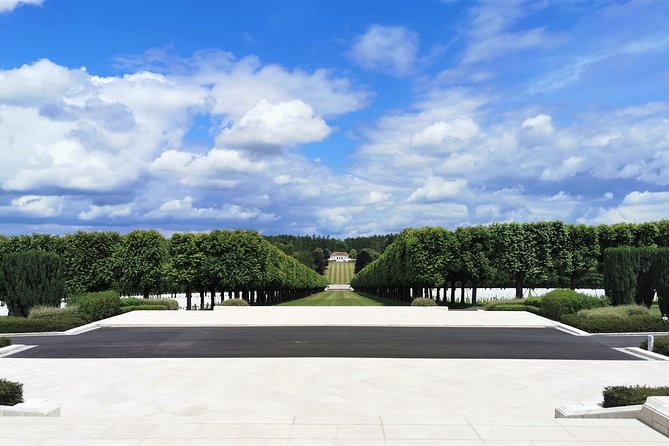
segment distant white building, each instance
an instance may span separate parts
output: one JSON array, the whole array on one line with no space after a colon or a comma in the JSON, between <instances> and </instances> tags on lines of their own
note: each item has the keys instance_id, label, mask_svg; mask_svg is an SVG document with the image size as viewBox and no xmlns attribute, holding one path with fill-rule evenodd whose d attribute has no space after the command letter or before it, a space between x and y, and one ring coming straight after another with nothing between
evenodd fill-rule
<instances>
[{"instance_id":1,"label":"distant white building","mask_svg":"<svg viewBox=\"0 0 669 446\"><path fill-rule=\"evenodd\" d=\"M328 260L328 261L341 262L348 262L353 261L355 260L350 258L348 253L346 252L332 252Z\"/></svg>"}]
</instances>

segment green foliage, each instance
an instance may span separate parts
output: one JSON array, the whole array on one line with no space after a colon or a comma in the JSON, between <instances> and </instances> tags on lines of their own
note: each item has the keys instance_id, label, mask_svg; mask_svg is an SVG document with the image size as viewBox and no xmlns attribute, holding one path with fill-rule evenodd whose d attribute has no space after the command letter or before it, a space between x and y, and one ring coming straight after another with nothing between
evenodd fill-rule
<instances>
[{"instance_id":1,"label":"green foliage","mask_svg":"<svg viewBox=\"0 0 669 446\"><path fill-rule=\"evenodd\" d=\"M312 261L314 266L314 270L320 274L323 275L327 266L327 259L325 258L324 251L320 248L315 248L312 252Z\"/></svg>"},{"instance_id":2,"label":"green foliage","mask_svg":"<svg viewBox=\"0 0 669 446\"><path fill-rule=\"evenodd\" d=\"M40 332L65 331L91 322L85 315L75 314L66 314L68 313L48 318L40 318L20 317L10 316L0 317L0 333L19 333Z\"/></svg>"},{"instance_id":3,"label":"green foliage","mask_svg":"<svg viewBox=\"0 0 669 446\"><path fill-rule=\"evenodd\" d=\"M625 306L607 307L579 311L577 314L567 314L562 316L561 321L567 324L589 332L598 333L633 332L662 331L669 331L669 322L661 320L661 317L651 314L648 309L642 306L634 305L629 305Z\"/></svg>"},{"instance_id":4,"label":"green foliage","mask_svg":"<svg viewBox=\"0 0 669 446\"><path fill-rule=\"evenodd\" d=\"M80 315L78 306L74 305L69 305L64 308L50 306L46 306L40 305L32 308L28 316L30 318L49 318L58 317L64 315Z\"/></svg>"},{"instance_id":5,"label":"green foliage","mask_svg":"<svg viewBox=\"0 0 669 446\"><path fill-rule=\"evenodd\" d=\"M65 260L65 283L67 294L73 294L94 291L100 291L113 288L115 281L113 255L121 243L121 236L114 232L80 232L63 236L63 256Z\"/></svg>"},{"instance_id":6,"label":"green foliage","mask_svg":"<svg viewBox=\"0 0 669 446\"><path fill-rule=\"evenodd\" d=\"M133 231L123 236L120 244L114 253L114 263L118 272L119 286L121 292L131 294L139 293L148 299L150 293L159 291L164 271L164 264L167 259L167 244L163 236L155 230L147 231Z\"/></svg>"},{"instance_id":7,"label":"green foliage","mask_svg":"<svg viewBox=\"0 0 669 446\"><path fill-rule=\"evenodd\" d=\"M36 305L60 305L61 299L65 297L63 274L63 263L61 258L58 254L42 251L32 250L6 254L0 262L0 300L5 300L10 315L19 316L27 316L31 308Z\"/></svg>"},{"instance_id":8,"label":"green foliage","mask_svg":"<svg viewBox=\"0 0 669 446\"><path fill-rule=\"evenodd\" d=\"M661 315L668 315L669 311L669 248L659 248L656 253L655 272L654 271L656 291L658 298L658 303Z\"/></svg>"},{"instance_id":9,"label":"green foliage","mask_svg":"<svg viewBox=\"0 0 669 446\"><path fill-rule=\"evenodd\" d=\"M246 300L240 299L229 299L227 300L226 300L222 303L219 305L226 306L249 306L249 304Z\"/></svg>"},{"instance_id":10,"label":"green foliage","mask_svg":"<svg viewBox=\"0 0 669 446\"><path fill-rule=\"evenodd\" d=\"M20 403L23 403L23 384L17 382L9 381L5 379L0 379L0 405L7 406L13 406Z\"/></svg>"},{"instance_id":11,"label":"green foliage","mask_svg":"<svg viewBox=\"0 0 669 446\"><path fill-rule=\"evenodd\" d=\"M437 304L434 299L424 298L416 298L411 302L411 306L437 306Z\"/></svg>"},{"instance_id":12,"label":"green foliage","mask_svg":"<svg viewBox=\"0 0 669 446\"><path fill-rule=\"evenodd\" d=\"M375 260L380 257L380 253L376 251L371 249L365 248L358 252L355 263L354 274L356 274L360 271L366 266Z\"/></svg>"},{"instance_id":13,"label":"green foliage","mask_svg":"<svg viewBox=\"0 0 669 446\"><path fill-rule=\"evenodd\" d=\"M667 356L669 356L669 336L664 336L660 337L655 337L654 342L653 348L653 352ZM649 341L645 340L641 342L640 348L647 350L648 346L648 342Z\"/></svg>"},{"instance_id":14,"label":"green foliage","mask_svg":"<svg viewBox=\"0 0 669 446\"><path fill-rule=\"evenodd\" d=\"M582 310L604 307L609 305L609 301L606 299L584 295L569 289L556 289L543 296L541 306L542 315L555 320L559 320L563 315L576 313Z\"/></svg>"},{"instance_id":15,"label":"green foliage","mask_svg":"<svg viewBox=\"0 0 669 446\"><path fill-rule=\"evenodd\" d=\"M131 311L140 310L169 310L169 308L165 305L139 305L135 306L125 306L121 307L121 313L126 313Z\"/></svg>"},{"instance_id":16,"label":"green foliage","mask_svg":"<svg viewBox=\"0 0 669 446\"><path fill-rule=\"evenodd\" d=\"M160 306L164 307L169 310L178 310L178 304L177 300L173 299L146 299L130 297L131 298L122 298L120 302L121 308L130 307Z\"/></svg>"},{"instance_id":17,"label":"green foliage","mask_svg":"<svg viewBox=\"0 0 669 446\"><path fill-rule=\"evenodd\" d=\"M121 300L118 294L113 293L106 291L108 292L88 293L80 296L76 298L76 303L78 306L80 312L89 316L94 320L99 320L114 316L121 312Z\"/></svg>"},{"instance_id":18,"label":"green foliage","mask_svg":"<svg viewBox=\"0 0 669 446\"><path fill-rule=\"evenodd\" d=\"M647 398L651 396L669 396L669 387L666 386L660 387L636 386L610 386L605 388L603 392L603 407L615 407L633 405L641 405L645 403Z\"/></svg>"},{"instance_id":19,"label":"green foliage","mask_svg":"<svg viewBox=\"0 0 669 446\"><path fill-rule=\"evenodd\" d=\"M540 314L541 310L539 307L531 305L519 304L508 304L504 305L498 305L491 308L491 311L525 311L530 312L536 314Z\"/></svg>"},{"instance_id":20,"label":"green foliage","mask_svg":"<svg viewBox=\"0 0 669 446\"><path fill-rule=\"evenodd\" d=\"M0 348L3 348L11 345L12 343L12 342L11 338L7 337L0 337Z\"/></svg>"},{"instance_id":21,"label":"green foliage","mask_svg":"<svg viewBox=\"0 0 669 446\"><path fill-rule=\"evenodd\" d=\"M609 248L604 251L604 283L606 295L610 297L614 305L623 305L635 302L638 277L638 257L634 249L629 246L621 246L623 247Z\"/></svg>"},{"instance_id":22,"label":"green foliage","mask_svg":"<svg viewBox=\"0 0 669 446\"><path fill-rule=\"evenodd\" d=\"M518 299L508 299L490 300L484 303L484 310L494 311L494 308L498 306L511 305L527 305L527 299L523 298Z\"/></svg>"}]
</instances>

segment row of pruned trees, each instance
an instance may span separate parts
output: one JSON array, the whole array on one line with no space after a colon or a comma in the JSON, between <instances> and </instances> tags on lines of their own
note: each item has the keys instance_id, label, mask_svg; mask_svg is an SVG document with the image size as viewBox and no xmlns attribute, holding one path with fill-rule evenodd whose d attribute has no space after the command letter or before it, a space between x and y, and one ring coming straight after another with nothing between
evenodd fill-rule
<instances>
[{"instance_id":1,"label":"row of pruned trees","mask_svg":"<svg viewBox=\"0 0 669 446\"><path fill-rule=\"evenodd\" d=\"M191 308L192 293L199 293L203 308L206 294L210 294L212 303L217 292L226 292L257 305L267 305L304 296L323 289L328 284L325 278L281 251L256 232L246 231L215 231L200 234L177 233L167 239L155 230L129 232L124 235L113 232L79 232L63 236L41 235L8 237L0 236L0 258L9 253L33 250L53 252L61 256L64 264L65 287L68 294L115 289L124 294L138 294L148 297L152 294L185 292L187 299L187 307Z\"/></svg>"},{"instance_id":2,"label":"row of pruned trees","mask_svg":"<svg viewBox=\"0 0 669 446\"><path fill-rule=\"evenodd\" d=\"M357 289L390 298L409 301L412 297L425 296L445 300L446 296L431 296L436 291L450 288L451 302L455 301L456 288L472 287L472 301L476 300L476 287L516 287L516 296L522 297L524 286L571 287L602 287L602 269L604 253L607 248L621 246L669 246L669 219L657 222L588 226L552 221L528 223L504 223L485 226L460 227L453 231L442 228L407 229L401 232L380 258L365 267L354 277L351 284Z\"/></svg>"}]
</instances>

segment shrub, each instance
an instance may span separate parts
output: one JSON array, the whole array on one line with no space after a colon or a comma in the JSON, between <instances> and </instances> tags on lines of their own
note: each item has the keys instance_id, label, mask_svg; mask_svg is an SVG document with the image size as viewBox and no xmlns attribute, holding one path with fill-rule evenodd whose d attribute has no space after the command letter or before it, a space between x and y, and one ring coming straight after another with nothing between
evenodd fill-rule
<instances>
[{"instance_id":1,"label":"shrub","mask_svg":"<svg viewBox=\"0 0 669 446\"><path fill-rule=\"evenodd\" d=\"M88 298L92 296L99 298L104 296L109 297L118 297L119 295L117 291L111 290L106 291L92 292L86 293L82 293L68 296L66 301L68 307L78 305L80 300L83 299Z\"/></svg>"},{"instance_id":2,"label":"shrub","mask_svg":"<svg viewBox=\"0 0 669 446\"><path fill-rule=\"evenodd\" d=\"M144 299L140 298L132 297L128 297L130 298L122 298L121 301L121 307L132 306L140 306L144 304Z\"/></svg>"},{"instance_id":3,"label":"shrub","mask_svg":"<svg viewBox=\"0 0 669 446\"><path fill-rule=\"evenodd\" d=\"M542 304L543 301L541 297L529 297L525 300L525 304L528 305L536 307L541 308Z\"/></svg>"},{"instance_id":4,"label":"shrub","mask_svg":"<svg viewBox=\"0 0 669 446\"><path fill-rule=\"evenodd\" d=\"M428 298L416 298L411 302L411 306L437 306L437 304L435 300Z\"/></svg>"},{"instance_id":5,"label":"shrub","mask_svg":"<svg viewBox=\"0 0 669 446\"><path fill-rule=\"evenodd\" d=\"M0 405L9 406L13 406L23 402L23 384L17 382L9 381L5 379L0 379Z\"/></svg>"},{"instance_id":6,"label":"shrub","mask_svg":"<svg viewBox=\"0 0 669 446\"><path fill-rule=\"evenodd\" d=\"M46 318L30 318L10 316L0 317L0 333L19 333L38 332L65 331L86 324L91 321L85 315L77 314L64 314L56 317Z\"/></svg>"},{"instance_id":7,"label":"shrub","mask_svg":"<svg viewBox=\"0 0 669 446\"><path fill-rule=\"evenodd\" d=\"M520 298L521 299L491 300L486 302L484 306L485 310L493 310L495 306L504 305L525 305L528 299Z\"/></svg>"},{"instance_id":8,"label":"shrub","mask_svg":"<svg viewBox=\"0 0 669 446\"><path fill-rule=\"evenodd\" d=\"M581 310L604 307L610 305L607 299L584 295L569 289L556 289L543 296L541 306L541 311L544 316L556 320L560 320L563 315L576 313Z\"/></svg>"},{"instance_id":9,"label":"shrub","mask_svg":"<svg viewBox=\"0 0 669 446\"><path fill-rule=\"evenodd\" d=\"M169 310L169 308L165 305L141 305L139 306L125 306L121 307L121 312L124 313L137 310Z\"/></svg>"},{"instance_id":10,"label":"shrub","mask_svg":"<svg viewBox=\"0 0 669 446\"><path fill-rule=\"evenodd\" d=\"M5 301L10 315L27 317L31 307L42 304L55 306L59 305L63 297L65 297L63 273L63 262L60 256L55 253L33 250L6 254L0 262L0 282L3 286L1 299Z\"/></svg>"},{"instance_id":11,"label":"shrub","mask_svg":"<svg viewBox=\"0 0 669 446\"><path fill-rule=\"evenodd\" d=\"M488 311L527 311L536 314L540 314L541 310L540 308L532 305L516 304L508 304L506 305L498 305L493 307Z\"/></svg>"},{"instance_id":12,"label":"shrub","mask_svg":"<svg viewBox=\"0 0 669 446\"><path fill-rule=\"evenodd\" d=\"M77 297L74 301L79 308L79 312L83 313L89 316L94 320L98 320L114 316L121 312L121 300L117 293L105 291L106 292L88 293Z\"/></svg>"},{"instance_id":13,"label":"shrub","mask_svg":"<svg viewBox=\"0 0 669 446\"><path fill-rule=\"evenodd\" d=\"M12 343L12 342L11 338L5 337L0 337L0 348L3 348L11 345Z\"/></svg>"},{"instance_id":14,"label":"shrub","mask_svg":"<svg viewBox=\"0 0 669 446\"><path fill-rule=\"evenodd\" d=\"M639 405L644 404L647 398L651 396L669 396L669 387L626 386L609 386L604 389L603 394L603 407L612 407L632 405Z\"/></svg>"},{"instance_id":15,"label":"shrub","mask_svg":"<svg viewBox=\"0 0 669 446\"><path fill-rule=\"evenodd\" d=\"M665 336L663 337L655 337L654 341L653 352L667 356L669 356L669 336ZM644 349L648 349L648 343L646 339L641 343L640 347Z\"/></svg>"},{"instance_id":16,"label":"shrub","mask_svg":"<svg viewBox=\"0 0 669 446\"><path fill-rule=\"evenodd\" d=\"M73 314L83 316L79 311L79 307L76 305L70 305L64 308L55 307L49 306L44 306L40 305L32 308L28 316L30 318L45 318L58 317L62 315L69 315Z\"/></svg>"},{"instance_id":17,"label":"shrub","mask_svg":"<svg viewBox=\"0 0 669 446\"><path fill-rule=\"evenodd\" d=\"M644 307L636 305L626 305L628 306L607 307L588 310L582 310L575 314L562 315L561 321L567 324L589 332L603 333L620 332L669 331L669 321L663 321L661 317L652 314Z\"/></svg>"},{"instance_id":18,"label":"shrub","mask_svg":"<svg viewBox=\"0 0 669 446\"><path fill-rule=\"evenodd\" d=\"M166 306L168 310L178 310L179 306L178 301L174 299L164 299L143 299L142 306L147 305L159 305Z\"/></svg>"},{"instance_id":19,"label":"shrub","mask_svg":"<svg viewBox=\"0 0 669 446\"><path fill-rule=\"evenodd\" d=\"M249 304L246 300L240 299L229 299L224 301L221 305L224 306L249 306Z\"/></svg>"}]
</instances>

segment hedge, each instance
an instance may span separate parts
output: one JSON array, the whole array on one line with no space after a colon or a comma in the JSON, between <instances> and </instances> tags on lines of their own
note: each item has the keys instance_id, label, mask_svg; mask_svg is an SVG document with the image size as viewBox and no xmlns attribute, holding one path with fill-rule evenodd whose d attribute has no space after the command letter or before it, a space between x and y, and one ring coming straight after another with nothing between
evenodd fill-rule
<instances>
[{"instance_id":1,"label":"hedge","mask_svg":"<svg viewBox=\"0 0 669 446\"><path fill-rule=\"evenodd\" d=\"M113 292L105 291L106 292L89 293L76 297L73 303L77 305L80 312L89 316L94 320L98 320L108 318L116 315L121 312L121 300L117 293Z\"/></svg>"},{"instance_id":2,"label":"hedge","mask_svg":"<svg viewBox=\"0 0 669 446\"><path fill-rule=\"evenodd\" d=\"M663 337L655 337L654 342L653 352L667 356L669 356L669 336L665 336ZM647 350L648 346L647 340L643 340L640 346L641 348Z\"/></svg>"},{"instance_id":3,"label":"hedge","mask_svg":"<svg viewBox=\"0 0 669 446\"><path fill-rule=\"evenodd\" d=\"M518 304L509 304L507 305L497 305L491 308L489 311L526 311L537 315L541 313L541 308L532 305Z\"/></svg>"},{"instance_id":4,"label":"hedge","mask_svg":"<svg viewBox=\"0 0 669 446\"><path fill-rule=\"evenodd\" d=\"M559 320L563 315L576 313L581 310L604 307L610 305L607 299L584 295L568 289L556 289L543 296L541 303L541 311L543 315L554 320Z\"/></svg>"},{"instance_id":5,"label":"hedge","mask_svg":"<svg viewBox=\"0 0 669 446\"><path fill-rule=\"evenodd\" d=\"M651 396L669 396L669 387L665 386L661 387L635 386L609 386L604 389L603 394L603 407L612 407L634 405L640 405L645 403L647 398Z\"/></svg>"},{"instance_id":6,"label":"hedge","mask_svg":"<svg viewBox=\"0 0 669 446\"><path fill-rule=\"evenodd\" d=\"M0 337L0 348L3 348L11 345L12 344L12 340L10 338L6 337Z\"/></svg>"},{"instance_id":7,"label":"hedge","mask_svg":"<svg viewBox=\"0 0 669 446\"><path fill-rule=\"evenodd\" d=\"M223 306L249 306L248 302L242 299L229 299L220 304Z\"/></svg>"},{"instance_id":8,"label":"hedge","mask_svg":"<svg viewBox=\"0 0 669 446\"><path fill-rule=\"evenodd\" d=\"M10 316L0 317L0 333L18 333L39 332L64 331L89 323L85 316L71 314L50 318L30 318Z\"/></svg>"},{"instance_id":9,"label":"hedge","mask_svg":"<svg viewBox=\"0 0 669 446\"><path fill-rule=\"evenodd\" d=\"M527 304L527 299L523 298L519 299L493 300L487 301L484 305L485 310L493 310L495 306L506 305L523 305Z\"/></svg>"},{"instance_id":10,"label":"hedge","mask_svg":"<svg viewBox=\"0 0 669 446\"><path fill-rule=\"evenodd\" d=\"M5 379L0 379L0 405L9 406L13 406L23 402L23 384L17 382L9 381Z\"/></svg>"},{"instance_id":11,"label":"hedge","mask_svg":"<svg viewBox=\"0 0 669 446\"><path fill-rule=\"evenodd\" d=\"M645 307L634 305L627 306L607 307L588 310L583 310L575 314L566 314L560 319L564 323L589 332L600 333L623 332L658 332L669 331L669 321L663 321L661 317L651 314Z\"/></svg>"},{"instance_id":12,"label":"hedge","mask_svg":"<svg viewBox=\"0 0 669 446\"><path fill-rule=\"evenodd\" d=\"M121 307L130 307L149 306L153 306L158 305L166 307L165 309L170 310L178 310L178 301L174 299L147 299L132 297L127 298L122 298L120 303Z\"/></svg>"},{"instance_id":13,"label":"hedge","mask_svg":"<svg viewBox=\"0 0 669 446\"><path fill-rule=\"evenodd\" d=\"M437 306L437 304L435 300L427 298L416 298L411 302L411 306Z\"/></svg>"},{"instance_id":14,"label":"hedge","mask_svg":"<svg viewBox=\"0 0 669 446\"><path fill-rule=\"evenodd\" d=\"M138 306L124 306L121 308L121 312L124 313L137 310L169 310L169 308L165 305L140 305Z\"/></svg>"}]
</instances>

